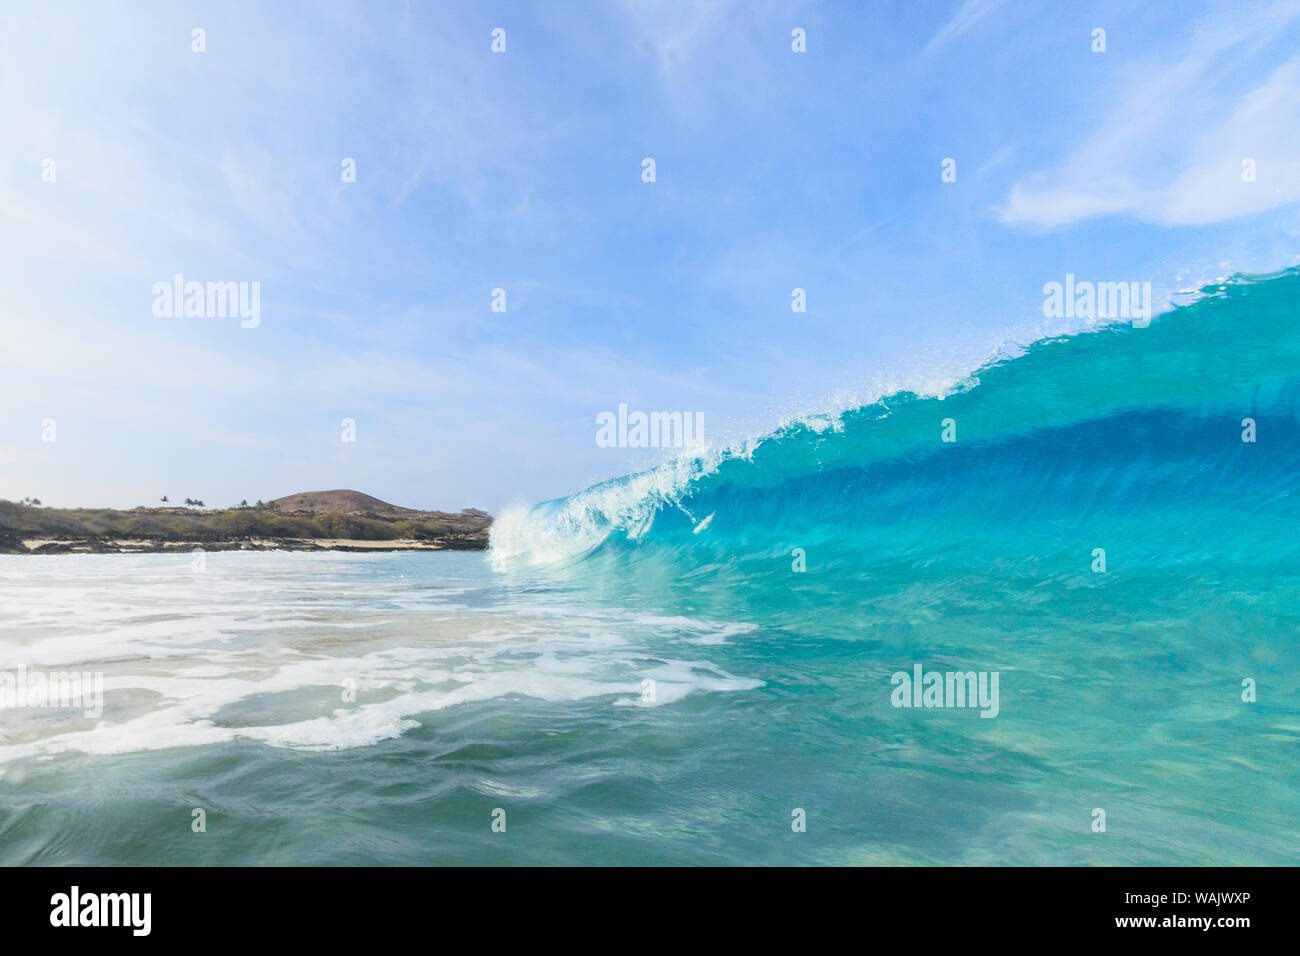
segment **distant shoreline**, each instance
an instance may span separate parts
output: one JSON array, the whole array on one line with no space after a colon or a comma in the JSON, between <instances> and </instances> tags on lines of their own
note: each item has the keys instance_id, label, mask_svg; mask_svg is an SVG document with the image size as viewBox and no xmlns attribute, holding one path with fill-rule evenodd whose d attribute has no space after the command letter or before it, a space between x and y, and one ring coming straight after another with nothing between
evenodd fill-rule
<instances>
[{"instance_id":1,"label":"distant shoreline","mask_svg":"<svg viewBox=\"0 0 1300 956\"><path fill-rule=\"evenodd\" d=\"M66 540L26 539L22 543L22 549L0 546L0 554L48 555L59 554L152 554L189 553L199 549L208 552L233 551L262 551L343 552L366 553L407 552L483 551L488 547L486 541L433 543L409 539L386 541L371 541L356 539L300 539L221 541L163 542L144 539L118 539L107 541L98 539Z\"/></svg>"},{"instance_id":2,"label":"distant shoreline","mask_svg":"<svg viewBox=\"0 0 1300 956\"><path fill-rule=\"evenodd\" d=\"M0 502L0 554L129 553L176 553L202 549L206 551L256 550L381 552L386 551L486 551L492 516L475 508L452 513L400 508L354 491L303 493L272 502L221 509L202 509L174 506L125 510L48 508L35 503Z\"/></svg>"}]
</instances>

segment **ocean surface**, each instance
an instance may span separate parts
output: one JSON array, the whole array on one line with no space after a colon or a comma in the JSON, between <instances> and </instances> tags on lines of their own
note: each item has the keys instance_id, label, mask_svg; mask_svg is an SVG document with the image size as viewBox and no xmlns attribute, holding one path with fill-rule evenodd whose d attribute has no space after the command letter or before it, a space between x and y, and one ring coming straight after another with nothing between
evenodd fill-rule
<instances>
[{"instance_id":1,"label":"ocean surface","mask_svg":"<svg viewBox=\"0 0 1300 956\"><path fill-rule=\"evenodd\" d=\"M791 423L777 433L499 517L490 554L210 553L197 569L189 555L0 556L0 671L102 673L103 715L37 706L0 709L0 864L1295 864L1300 857L1300 582L1300 276L1291 273L1226 281L1144 327L1108 326L1010 352L937 395L891 394L868 406ZM922 672L998 674L996 717L974 706L901 706L896 676Z\"/></svg>"}]
</instances>

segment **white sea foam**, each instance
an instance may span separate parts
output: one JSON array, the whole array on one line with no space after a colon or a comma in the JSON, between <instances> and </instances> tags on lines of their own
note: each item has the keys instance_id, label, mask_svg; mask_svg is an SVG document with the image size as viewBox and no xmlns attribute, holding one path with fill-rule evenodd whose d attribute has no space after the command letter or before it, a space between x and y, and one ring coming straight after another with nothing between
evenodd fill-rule
<instances>
[{"instance_id":1,"label":"white sea foam","mask_svg":"<svg viewBox=\"0 0 1300 956\"><path fill-rule=\"evenodd\" d=\"M610 706L643 702L642 681L655 680L654 707L671 704L690 694L751 690L762 682L733 675L698 657L698 647L753 630L751 625L641 616L628 612L501 597L499 585L478 556L424 555L411 558L317 554L208 554L204 573L192 574L189 556L128 555L0 558L0 586L7 599L0 617L0 666L94 670L104 673L104 714L98 721L14 708L0 711L0 763L70 751L101 754L218 744L243 738L281 747L322 750L367 746L418 727L423 714L514 695L545 701L608 699ZM441 569L460 567L460 580L446 580ZM344 688L355 688L355 701L344 700Z\"/></svg>"},{"instance_id":2,"label":"white sea foam","mask_svg":"<svg viewBox=\"0 0 1300 956\"><path fill-rule=\"evenodd\" d=\"M837 393L815 409L780 415L781 426L710 448L688 450L650 469L597 484L572 496L531 506L520 503L504 508L490 529L490 559L495 570L504 572L529 567L563 564L590 554L617 531L633 541L647 534L661 510L675 507L686 511L682 503L696 483L715 472L728 460L751 460L757 448L799 426L817 434L843 431L845 414L905 391L921 397L942 398L978 384L977 371L1005 358L1006 345L1000 345L977 364L951 364L944 368L932 368L897 381L881 379L864 393ZM688 512L697 532L705 532L715 515L693 515Z\"/></svg>"},{"instance_id":3,"label":"white sea foam","mask_svg":"<svg viewBox=\"0 0 1300 956\"><path fill-rule=\"evenodd\" d=\"M684 492L701 477L714 473L724 461L750 457L760 440L753 440L719 450L711 449L674 458L647 471L602 483L573 496L531 508L524 505L509 506L494 520L490 533L490 559L495 570L506 571L523 566L551 565L570 561L592 552L617 529L633 540L649 532L660 507L677 505ZM697 525L705 516L696 517L688 514Z\"/></svg>"}]
</instances>

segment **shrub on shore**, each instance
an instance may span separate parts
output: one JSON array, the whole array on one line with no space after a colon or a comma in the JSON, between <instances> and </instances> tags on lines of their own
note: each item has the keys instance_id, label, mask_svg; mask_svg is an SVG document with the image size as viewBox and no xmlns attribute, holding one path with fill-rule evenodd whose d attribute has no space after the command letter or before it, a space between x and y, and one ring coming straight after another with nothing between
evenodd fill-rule
<instances>
[{"instance_id":1,"label":"shrub on shore","mask_svg":"<svg viewBox=\"0 0 1300 956\"><path fill-rule=\"evenodd\" d=\"M485 547L490 517L479 512L466 512L459 515L405 511L379 514L283 512L277 508L240 506L223 510L197 511L174 507L136 508L129 511L106 509L58 509L0 500L0 551L23 552L22 541L37 539L60 541L109 542L116 539L159 543L196 542L210 543L239 542L251 539L290 540L340 539L378 542L412 540L428 543L446 541L453 547Z\"/></svg>"}]
</instances>

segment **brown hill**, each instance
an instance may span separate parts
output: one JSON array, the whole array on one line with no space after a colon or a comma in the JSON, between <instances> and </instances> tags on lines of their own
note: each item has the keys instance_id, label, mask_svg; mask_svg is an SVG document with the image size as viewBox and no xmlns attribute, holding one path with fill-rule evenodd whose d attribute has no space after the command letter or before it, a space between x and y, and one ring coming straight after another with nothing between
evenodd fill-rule
<instances>
[{"instance_id":1,"label":"brown hill","mask_svg":"<svg viewBox=\"0 0 1300 956\"><path fill-rule=\"evenodd\" d=\"M372 496L352 490L336 490L299 493L276 499L272 502L283 513L302 512L311 513L362 514L392 514L415 513L415 509L404 508L390 504Z\"/></svg>"}]
</instances>

